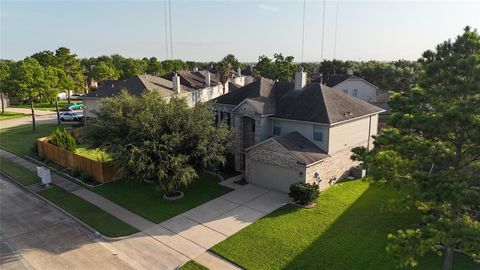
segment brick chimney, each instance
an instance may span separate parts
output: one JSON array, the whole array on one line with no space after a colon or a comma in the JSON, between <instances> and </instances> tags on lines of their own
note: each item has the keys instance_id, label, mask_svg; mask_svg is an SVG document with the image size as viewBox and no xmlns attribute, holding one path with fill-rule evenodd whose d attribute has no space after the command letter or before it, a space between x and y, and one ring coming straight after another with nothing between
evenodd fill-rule
<instances>
[{"instance_id":1,"label":"brick chimney","mask_svg":"<svg viewBox=\"0 0 480 270\"><path fill-rule=\"evenodd\" d=\"M299 71L295 73L295 90L299 90L304 89L302 88L306 85L307 79L307 75L304 71L303 66Z\"/></svg>"},{"instance_id":2,"label":"brick chimney","mask_svg":"<svg viewBox=\"0 0 480 270\"><path fill-rule=\"evenodd\" d=\"M174 73L174 75L172 79L172 83L173 87L172 85L173 91L174 91L178 94L180 94L181 85L180 82L180 77L176 74L178 73Z\"/></svg>"},{"instance_id":3,"label":"brick chimney","mask_svg":"<svg viewBox=\"0 0 480 270\"><path fill-rule=\"evenodd\" d=\"M241 77L242 76L241 69L239 66L237 70L238 76L239 77Z\"/></svg>"},{"instance_id":4,"label":"brick chimney","mask_svg":"<svg viewBox=\"0 0 480 270\"><path fill-rule=\"evenodd\" d=\"M353 70L352 69L348 69L347 74L349 75L353 75Z\"/></svg>"}]
</instances>

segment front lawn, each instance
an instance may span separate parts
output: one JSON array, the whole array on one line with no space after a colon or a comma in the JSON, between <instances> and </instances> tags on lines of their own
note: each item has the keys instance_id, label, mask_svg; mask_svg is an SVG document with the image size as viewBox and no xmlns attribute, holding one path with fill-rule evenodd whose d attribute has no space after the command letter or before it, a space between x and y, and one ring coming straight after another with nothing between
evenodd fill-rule
<instances>
[{"instance_id":1,"label":"front lawn","mask_svg":"<svg viewBox=\"0 0 480 270\"><path fill-rule=\"evenodd\" d=\"M40 103L34 103L34 108L35 110L52 111L56 110L55 104L54 101L51 105L49 102L44 102ZM21 108L30 109L30 104L19 104L17 105L12 105L9 107L16 108ZM68 101L66 100L61 100L58 102L58 106L60 110L61 109L68 105ZM81 101L75 100L71 100L71 103L82 103Z\"/></svg>"},{"instance_id":2,"label":"front lawn","mask_svg":"<svg viewBox=\"0 0 480 270\"><path fill-rule=\"evenodd\" d=\"M398 196L397 192L389 188L376 186L360 181L352 181L336 185L321 193L315 208L311 209L301 209L291 205L287 205L265 217L212 248L213 251L247 269L395 269L395 263L391 255L386 252L387 234L416 223L419 215L412 211L401 214L384 210L387 201ZM420 264L416 269L441 269L442 258L430 254L421 259ZM478 266L465 257L455 254L455 269L479 269Z\"/></svg>"},{"instance_id":3,"label":"front lawn","mask_svg":"<svg viewBox=\"0 0 480 270\"><path fill-rule=\"evenodd\" d=\"M102 234L111 237L117 237L129 235L138 232L137 229L122 221L87 201L58 187L54 186L50 188L39 192L41 196L61 207L71 214L84 222Z\"/></svg>"},{"instance_id":4,"label":"front lawn","mask_svg":"<svg viewBox=\"0 0 480 270\"><path fill-rule=\"evenodd\" d=\"M15 112L11 112L5 111L4 113L0 113L0 121L12 119L17 118L26 117L24 116L29 116L29 114L19 113Z\"/></svg>"},{"instance_id":5,"label":"front lawn","mask_svg":"<svg viewBox=\"0 0 480 270\"><path fill-rule=\"evenodd\" d=\"M32 125L24 125L22 126L3 129L0 129L0 148L4 149L21 157L23 157L26 155L32 155L35 143L38 138L47 136L51 134L56 128L68 128L69 126L53 124L42 124L36 126L36 130L34 133L32 130Z\"/></svg>"},{"instance_id":6,"label":"front lawn","mask_svg":"<svg viewBox=\"0 0 480 270\"><path fill-rule=\"evenodd\" d=\"M182 189L185 196L179 200L171 201L167 201L162 198L163 192L157 190L153 184L149 184L123 180L105 184L91 190L137 214L157 223L161 222L215 198L232 190L218 184L219 180L217 176L212 175L208 173L203 173L198 180L191 184L187 187Z\"/></svg>"},{"instance_id":7,"label":"front lawn","mask_svg":"<svg viewBox=\"0 0 480 270\"><path fill-rule=\"evenodd\" d=\"M16 180L22 184L26 186L36 183L40 182L40 178L33 172L28 170L21 166L5 158L1 157L0 158L0 170Z\"/></svg>"}]
</instances>

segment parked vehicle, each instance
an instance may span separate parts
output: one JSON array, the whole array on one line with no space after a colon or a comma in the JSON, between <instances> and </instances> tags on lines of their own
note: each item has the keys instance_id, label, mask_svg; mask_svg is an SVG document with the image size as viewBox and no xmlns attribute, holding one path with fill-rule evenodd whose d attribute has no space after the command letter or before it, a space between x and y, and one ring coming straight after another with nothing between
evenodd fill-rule
<instances>
[{"instance_id":1,"label":"parked vehicle","mask_svg":"<svg viewBox=\"0 0 480 270\"><path fill-rule=\"evenodd\" d=\"M69 110L77 110L82 109L83 105L82 103L72 103L74 104L69 104L71 105L67 106Z\"/></svg>"},{"instance_id":2,"label":"parked vehicle","mask_svg":"<svg viewBox=\"0 0 480 270\"><path fill-rule=\"evenodd\" d=\"M80 94L74 94L70 96L70 99L73 100L80 100L80 97L84 96Z\"/></svg>"},{"instance_id":3,"label":"parked vehicle","mask_svg":"<svg viewBox=\"0 0 480 270\"><path fill-rule=\"evenodd\" d=\"M66 111L68 112L62 112L60 115L60 121L82 121L84 117L83 114L74 112Z\"/></svg>"}]
</instances>

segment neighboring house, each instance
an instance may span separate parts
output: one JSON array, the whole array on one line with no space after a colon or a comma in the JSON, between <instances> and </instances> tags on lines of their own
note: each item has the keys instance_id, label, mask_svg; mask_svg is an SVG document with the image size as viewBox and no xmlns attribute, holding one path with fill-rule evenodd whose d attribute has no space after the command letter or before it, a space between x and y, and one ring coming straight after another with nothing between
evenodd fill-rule
<instances>
[{"instance_id":1,"label":"neighboring house","mask_svg":"<svg viewBox=\"0 0 480 270\"><path fill-rule=\"evenodd\" d=\"M231 78L229 78L225 84L225 93L232 91L244 86L253 82L253 77L250 75L244 75L244 73L239 67L237 71Z\"/></svg>"},{"instance_id":2,"label":"neighboring house","mask_svg":"<svg viewBox=\"0 0 480 270\"><path fill-rule=\"evenodd\" d=\"M306 84L306 73L302 71L296 74L295 83L277 82L264 78L215 99L214 106L217 112L217 120L225 122L235 130L236 139L235 164L236 170L244 172L246 181L282 191L288 192L290 185L299 182L318 182L322 190L348 175L350 169L359 163L351 160L351 148L359 146L372 147L372 136L377 134L378 116L384 110L375 106L319 83Z\"/></svg>"},{"instance_id":3,"label":"neighboring house","mask_svg":"<svg viewBox=\"0 0 480 270\"><path fill-rule=\"evenodd\" d=\"M119 95L123 89L135 96L139 96L148 91L155 91L167 100L174 96L185 97L188 104L191 107L200 102L205 102L217 97L223 93L223 88L211 74L207 72L202 72L202 82L198 76L189 74L194 72L181 71L177 74L172 74L171 80L164 78L147 74L135 76L126 79L116 80L107 80L103 81L96 91L91 91L81 98L84 104L84 116L90 118L95 116L93 112L99 110L99 99L107 97L113 97Z\"/></svg>"},{"instance_id":4,"label":"neighboring house","mask_svg":"<svg viewBox=\"0 0 480 270\"><path fill-rule=\"evenodd\" d=\"M376 102L378 95L382 94L376 86L365 80L361 78L354 75L352 70L349 70L347 74L337 74L322 76L311 81L314 82L319 82L337 90L342 91L347 94L352 96L363 100L369 102Z\"/></svg>"},{"instance_id":5,"label":"neighboring house","mask_svg":"<svg viewBox=\"0 0 480 270\"><path fill-rule=\"evenodd\" d=\"M193 71L184 70L162 76L165 80L171 80L176 73L180 80L180 84L188 88L192 89L190 96L190 101L187 97L187 102L192 106L200 102L205 102L224 94L224 89L223 85L218 77L206 70L198 71L198 69L194 69Z\"/></svg>"}]
</instances>

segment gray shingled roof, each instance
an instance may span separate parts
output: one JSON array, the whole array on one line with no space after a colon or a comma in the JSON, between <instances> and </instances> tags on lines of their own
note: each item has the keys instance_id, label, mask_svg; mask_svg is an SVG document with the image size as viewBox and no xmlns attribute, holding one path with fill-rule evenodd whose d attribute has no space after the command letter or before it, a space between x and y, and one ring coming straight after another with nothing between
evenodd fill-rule
<instances>
[{"instance_id":1,"label":"gray shingled roof","mask_svg":"<svg viewBox=\"0 0 480 270\"><path fill-rule=\"evenodd\" d=\"M208 71L194 71L182 70L176 72L179 77L180 75L180 79L181 85L182 85L195 89L202 89L207 87L209 86L205 84L205 80L206 72ZM220 80L215 74L211 73L210 74L210 86L216 86L221 84ZM166 79L171 81L173 76L173 73L172 73L162 76L162 78Z\"/></svg>"},{"instance_id":2,"label":"gray shingled roof","mask_svg":"<svg viewBox=\"0 0 480 270\"><path fill-rule=\"evenodd\" d=\"M298 159L302 161L306 165L310 164L329 157L329 155L313 143L296 131L281 135L282 136L273 137L273 139L279 143Z\"/></svg>"},{"instance_id":3,"label":"gray shingled roof","mask_svg":"<svg viewBox=\"0 0 480 270\"><path fill-rule=\"evenodd\" d=\"M147 91L154 91L158 92L162 96L169 96L174 94L172 82L160 77L146 74L148 75L144 75L134 76L126 79L116 80L107 80L103 81L99 88L95 91L90 92L83 97L88 98L95 98L110 97L118 95L122 90L126 90L130 94L135 96L139 96ZM186 92L193 90L181 85L181 92Z\"/></svg>"},{"instance_id":4,"label":"gray shingled roof","mask_svg":"<svg viewBox=\"0 0 480 270\"><path fill-rule=\"evenodd\" d=\"M382 109L356 98L339 91L334 90L324 85L317 83L309 84L300 91L291 91L282 97L276 108L276 112L274 117L302 121L331 124L370 114L379 113L383 111Z\"/></svg>"},{"instance_id":5,"label":"gray shingled roof","mask_svg":"<svg viewBox=\"0 0 480 270\"><path fill-rule=\"evenodd\" d=\"M275 103L280 99L282 95L286 93L288 90L293 88L293 84L291 83L273 82L275 81L265 78L261 78L232 92L230 92L215 99L214 101L221 104L238 105L244 100L248 98L253 99L251 98L264 97L270 99Z\"/></svg>"}]
</instances>

